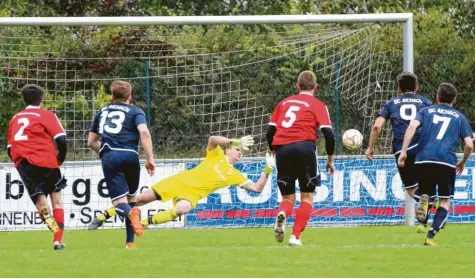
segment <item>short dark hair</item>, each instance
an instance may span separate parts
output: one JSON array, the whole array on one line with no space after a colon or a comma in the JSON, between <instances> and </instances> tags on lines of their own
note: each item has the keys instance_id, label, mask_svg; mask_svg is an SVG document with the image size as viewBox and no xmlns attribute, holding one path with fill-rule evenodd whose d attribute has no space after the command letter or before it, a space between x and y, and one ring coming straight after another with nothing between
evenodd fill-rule
<instances>
[{"instance_id":1,"label":"short dark hair","mask_svg":"<svg viewBox=\"0 0 476 279\"><path fill-rule=\"evenodd\" d=\"M21 90L21 93L24 101L27 105L31 105L38 106L40 105L42 101L42 97L44 96L44 90L42 87L35 84L27 84L29 85L25 85Z\"/></svg>"},{"instance_id":2,"label":"short dark hair","mask_svg":"<svg viewBox=\"0 0 476 279\"><path fill-rule=\"evenodd\" d=\"M440 103L451 104L455 98L457 94L457 90L455 86L453 84L447 83L444 83L440 84L438 89L437 94Z\"/></svg>"},{"instance_id":3,"label":"short dark hair","mask_svg":"<svg viewBox=\"0 0 476 279\"><path fill-rule=\"evenodd\" d=\"M316 83L317 83L317 79L315 75L312 71L304 71L299 74L297 82L301 90L309 90L313 89Z\"/></svg>"},{"instance_id":4,"label":"short dark hair","mask_svg":"<svg viewBox=\"0 0 476 279\"><path fill-rule=\"evenodd\" d=\"M129 82L118 80L112 82L111 88L112 94L115 100L122 101L126 101L131 94L132 88L131 84Z\"/></svg>"},{"instance_id":5,"label":"short dark hair","mask_svg":"<svg viewBox=\"0 0 476 279\"><path fill-rule=\"evenodd\" d=\"M408 92L413 92L417 89L418 83L418 79L416 75L410 72L402 72L404 73L399 74L397 78L397 80L398 86L403 93Z\"/></svg>"}]
</instances>

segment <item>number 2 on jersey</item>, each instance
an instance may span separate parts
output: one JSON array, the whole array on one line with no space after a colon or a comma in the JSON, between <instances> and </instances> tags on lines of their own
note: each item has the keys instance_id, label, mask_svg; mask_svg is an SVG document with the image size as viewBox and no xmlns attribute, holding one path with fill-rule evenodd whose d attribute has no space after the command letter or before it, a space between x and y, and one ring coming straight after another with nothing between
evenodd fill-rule
<instances>
[{"instance_id":1,"label":"number 2 on jersey","mask_svg":"<svg viewBox=\"0 0 476 279\"><path fill-rule=\"evenodd\" d=\"M436 138L437 139L441 140L443 137L448 127L451 120L451 118L447 117L443 117L435 114L433 117L433 123L436 124L437 124L442 121L443 123Z\"/></svg>"},{"instance_id":2,"label":"number 2 on jersey","mask_svg":"<svg viewBox=\"0 0 476 279\"><path fill-rule=\"evenodd\" d=\"M122 129L122 125L125 119L125 115L124 112L120 111L114 111L110 112L106 110L101 113L101 120L99 126L99 134L102 134L105 130L107 133L118 134ZM115 125L111 127L109 124L105 124L107 118L109 118L112 125L113 124Z\"/></svg>"},{"instance_id":3,"label":"number 2 on jersey","mask_svg":"<svg viewBox=\"0 0 476 279\"><path fill-rule=\"evenodd\" d=\"M19 141L28 140L28 136L23 134L25 129L29 124L30 123L28 119L26 118L19 118L18 120L18 124L22 125L21 126L19 130L17 132L14 137L14 141Z\"/></svg>"},{"instance_id":4,"label":"number 2 on jersey","mask_svg":"<svg viewBox=\"0 0 476 279\"><path fill-rule=\"evenodd\" d=\"M296 120L296 114L293 112L296 112L300 110L300 107L296 106L290 106L287 111L285 115L286 118L288 118L288 120L283 120L282 122L282 126L286 128L287 128L291 127Z\"/></svg>"}]
</instances>

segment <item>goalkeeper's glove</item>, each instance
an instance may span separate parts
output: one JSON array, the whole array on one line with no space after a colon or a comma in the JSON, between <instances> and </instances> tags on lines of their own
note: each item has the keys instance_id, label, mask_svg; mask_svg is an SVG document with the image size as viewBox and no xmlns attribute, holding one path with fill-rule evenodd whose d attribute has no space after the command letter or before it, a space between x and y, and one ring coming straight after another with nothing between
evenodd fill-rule
<instances>
[{"instance_id":1,"label":"goalkeeper's glove","mask_svg":"<svg viewBox=\"0 0 476 279\"><path fill-rule=\"evenodd\" d=\"M266 158L266 163L265 167L263 171L266 175L270 175L273 169L274 168L276 167L275 158L275 157L268 152L267 151Z\"/></svg>"},{"instance_id":2,"label":"goalkeeper's glove","mask_svg":"<svg viewBox=\"0 0 476 279\"><path fill-rule=\"evenodd\" d=\"M232 139L232 144L230 144L234 147L239 147L243 150L249 150L249 147L253 146L254 142L254 140L252 136L250 135L246 136L245 136L239 139Z\"/></svg>"}]
</instances>

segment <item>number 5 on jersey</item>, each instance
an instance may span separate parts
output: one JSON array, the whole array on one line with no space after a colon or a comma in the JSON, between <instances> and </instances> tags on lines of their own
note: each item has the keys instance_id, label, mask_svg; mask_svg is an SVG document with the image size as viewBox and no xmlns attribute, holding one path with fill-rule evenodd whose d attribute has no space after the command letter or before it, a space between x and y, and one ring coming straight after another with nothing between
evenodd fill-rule
<instances>
[{"instance_id":1,"label":"number 5 on jersey","mask_svg":"<svg viewBox=\"0 0 476 279\"><path fill-rule=\"evenodd\" d=\"M282 126L286 128L290 128L296 120L296 116L295 112L296 112L300 110L300 107L296 106L290 106L285 114L285 117L289 119L287 120L283 120L282 122Z\"/></svg>"}]
</instances>

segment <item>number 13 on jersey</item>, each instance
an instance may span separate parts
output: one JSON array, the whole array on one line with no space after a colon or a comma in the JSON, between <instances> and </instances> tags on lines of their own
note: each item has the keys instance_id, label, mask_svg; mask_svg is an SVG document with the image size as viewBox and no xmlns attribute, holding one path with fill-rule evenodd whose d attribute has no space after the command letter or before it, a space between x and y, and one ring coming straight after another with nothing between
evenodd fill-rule
<instances>
[{"instance_id":1,"label":"number 13 on jersey","mask_svg":"<svg viewBox=\"0 0 476 279\"><path fill-rule=\"evenodd\" d=\"M118 134L122 129L122 125L125 119L125 115L124 112L120 111L114 111L110 112L106 110L100 114L101 120L99 126L99 134L103 134L105 130L108 133L114 134ZM106 120L110 120L108 124L106 124Z\"/></svg>"}]
</instances>

